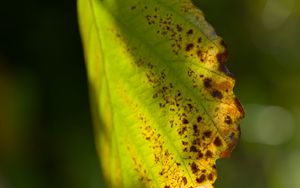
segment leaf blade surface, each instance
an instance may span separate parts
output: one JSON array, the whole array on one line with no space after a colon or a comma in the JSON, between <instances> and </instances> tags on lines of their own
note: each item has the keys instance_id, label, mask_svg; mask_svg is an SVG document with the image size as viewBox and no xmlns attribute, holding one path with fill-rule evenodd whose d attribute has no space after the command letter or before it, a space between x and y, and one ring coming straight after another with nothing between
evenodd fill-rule
<instances>
[{"instance_id":1,"label":"leaf blade surface","mask_svg":"<svg viewBox=\"0 0 300 188\"><path fill-rule=\"evenodd\" d=\"M216 178L215 162L218 158L228 156L236 144L239 138L239 123L244 114L241 106L233 93L234 80L224 64L227 57L227 51L223 40L216 35L214 31L205 20L201 11L195 7L190 1L158 0L140 0L134 1L108 0L78 0L79 20L85 51L86 63L89 79L94 110L96 136L105 177L111 187L211 187Z\"/></svg>"}]
</instances>

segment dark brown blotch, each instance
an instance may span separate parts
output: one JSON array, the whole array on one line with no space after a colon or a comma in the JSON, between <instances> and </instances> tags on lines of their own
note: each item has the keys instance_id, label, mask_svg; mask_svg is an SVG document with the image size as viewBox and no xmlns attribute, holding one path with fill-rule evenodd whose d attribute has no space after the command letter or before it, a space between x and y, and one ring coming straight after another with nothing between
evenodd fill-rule
<instances>
[{"instance_id":1,"label":"dark brown blotch","mask_svg":"<svg viewBox=\"0 0 300 188\"><path fill-rule=\"evenodd\" d=\"M194 44L193 43L189 43L189 45L188 43L185 50L188 51L192 50L194 48Z\"/></svg>"},{"instance_id":2,"label":"dark brown blotch","mask_svg":"<svg viewBox=\"0 0 300 188\"><path fill-rule=\"evenodd\" d=\"M187 113L191 112L194 107L193 106L191 103L188 103L187 106L184 107L184 108L187 112Z\"/></svg>"},{"instance_id":3,"label":"dark brown blotch","mask_svg":"<svg viewBox=\"0 0 300 188\"><path fill-rule=\"evenodd\" d=\"M200 116L197 117L197 122L200 123L202 119L202 117Z\"/></svg>"},{"instance_id":4,"label":"dark brown blotch","mask_svg":"<svg viewBox=\"0 0 300 188\"><path fill-rule=\"evenodd\" d=\"M199 178L196 178L197 183L201 183L205 181L206 177L203 173Z\"/></svg>"},{"instance_id":5,"label":"dark brown blotch","mask_svg":"<svg viewBox=\"0 0 300 188\"><path fill-rule=\"evenodd\" d=\"M214 176L211 172L208 176L208 178L211 182L213 180Z\"/></svg>"},{"instance_id":6,"label":"dark brown blotch","mask_svg":"<svg viewBox=\"0 0 300 188\"><path fill-rule=\"evenodd\" d=\"M182 27L178 24L176 26L178 32L181 32L182 31Z\"/></svg>"},{"instance_id":7,"label":"dark brown blotch","mask_svg":"<svg viewBox=\"0 0 300 188\"><path fill-rule=\"evenodd\" d=\"M196 146L192 145L190 148L190 152L198 152L198 148L197 150Z\"/></svg>"},{"instance_id":8,"label":"dark brown blotch","mask_svg":"<svg viewBox=\"0 0 300 188\"><path fill-rule=\"evenodd\" d=\"M182 121L183 124L188 124L189 122L187 119L183 118Z\"/></svg>"},{"instance_id":9,"label":"dark brown blotch","mask_svg":"<svg viewBox=\"0 0 300 188\"><path fill-rule=\"evenodd\" d=\"M210 150L207 150L205 154L206 157L208 158L212 158L213 154Z\"/></svg>"},{"instance_id":10,"label":"dark brown blotch","mask_svg":"<svg viewBox=\"0 0 300 188\"><path fill-rule=\"evenodd\" d=\"M185 126L183 126L182 129L179 129L178 132L179 135L183 135L187 130L187 127Z\"/></svg>"},{"instance_id":11,"label":"dark brown blotch","mask_svg":"<svg viewBox=\"0 0 300 188\"><path fill-rule=\"evenodd\" d=\"M198 126L195 124L194 123L193 128L194 133L196 136L199 132Z\"/></svg>"},{"instance_id":12,"label":"dark brown blotch","mask_svg":"<svg viewBox=\"0 0 300 188\"><path fill-rule=\"evenodd\" d=\"M222 93L218 90L213 90L211 93L212 97L220 99L224 98L223 97Z\"/></svg>"},{"instance_id":13,"label":"dark brown blotch","mask_svg":"<svg viewBox=\"0 0 300 188\"><path fill-rule=\"evenodd\" d=\"M219 63L223 64L227 61L228 55L227 45L225 44L224 40L221 40L220 44L224 47L224 51L222 52L217 54L217 58Z\"/></svg>"},{"instance_id":14,"label":"dark brown blotch","mask_svg":"<svg viewBox=\"0 0 300 188\"><path fill-rule=\"evenodd\" d=\"M188 146L188 142L184 141L182 141L182 145L186 146L187 144Z\"/></svg>"},{"instance_id":15,"label":"dark brown blotch","mask_svg":"<svg viewBox=\"0 0 300 188\"><path fill-rule=\"evenodd\" d=\"M203 81L203 83L206 88L210 88L212 85L211 84L212 80L209 78L205 78Z\"/></svg>"},{"instance_id":16,"label":"dark brown blotch","mask_svg":"<svg viewBox=\"0 0 300 188\"><path fill-rule=\"evenodd\" d=\"M219 137L216 137L214 141L214 145L218 147L222 145L222 142Z\"/></svg>"},{"instance_id":17,"label":"dark brown blotch","mask_svg":"<svg viewBox=\"0 0 300 188\"><path fill-rule=\"evenodd\" d=\"M164 108L166 104L162 103L159 103L159 107L162 108Z\"/></svg>"},{"instance_id":18,"label":"dark brown blotch","mask_svg":"<svg viewBox=\"0 0 300 188\"><path fill-rule=\"evenodd\" d=\"M203 157L203 153L199 151L197 155L197 159L202 159Z\"/></svg>"},{"instance_id":19,"label":"dark brown blotch","mask_svg":"<svg viewBox=\"0 0 300 188\"><path fill-rule=\"evenodd\" d=\"M230 116L226 116L224 122L229 125L231 125L233 123L231 117Z\"/></svg>"},{"instance_id":20,"label":"dark brown blotch","mask_svg":"<svg viewBox=\"0 0 300 188\"><path fill-rule=\"evenodd\" d=\"M195 175L199 170L198 166L194 161L190 166L192 170L192 171Z\"/></svg>"},{"instance_id":21,"label":"dark brown blotch","mask_svg":"<svg viewBox=\"0 0 300 188\"><path fill-rule=\"evenodd\" d=\"M227 61L228 55L228 53L226 49L224 52L220 53L217 54L217 59L219 63L223 64Z\"/></svg>"},{"instance_id":22,"label":"dark brown blotch","mask_svg":"<svg viewBox=\"0 0 300 188\"><path fill-rule=\"evenodd\" d=\"M193 29L189 29L187 32L188 35L192 35L193 33Z\"/></svg>"},{"instance_id":23,"label":"dark brown blotch","mask_svg":"<svg viewBox=\"0 0 300 188\"><path fill-rule=\"evenodd\" d=\"M197 139L193 140L192 144L195 145L200 145L201 139L199 138L195 138Z\"/></svg>"},{"instance_id":24,"label":"dark brown blotch","mask_svg":"<svg viewBox=\"0 0 300 188\"><path fill-rule=\"evenodd\" d=\"M200 50L198 50L196 54L197 54L197 55L201 62L202 61L203 63L204 59L203 54L201 53L204 53Z\"/></svg>"},{"instance_id":25,"label":"dark brown blotch","mask_svg":"<svg viewBox=\"0 0 300 188\"><path fill-rule=\"evenodd\" d=\"M245 116L245 113L242 106L240 102L236 97L234 100L236 106L241 114L242 118Z\"/></svg>"},{"instance_id":26,"label":"dark brown blotch","mask_svg":"<svg viewBox=\"0 0 300 188\"><path fill-rule=\"evenodd\" d=\"M182 179L184 185L188 184L187 183L187 179L188 178L184 177Z\"/></svg>"},{"instance_id":27,"label":"dark brown blotch","mask_svg":"<svg viewBox=\"0 0 300 188\"><path fill-rule=\"evenodd\" d=\"M212 133L211 131L206 131L202 134L207 138L210 138Z\"/></svg>"}]
</instances>

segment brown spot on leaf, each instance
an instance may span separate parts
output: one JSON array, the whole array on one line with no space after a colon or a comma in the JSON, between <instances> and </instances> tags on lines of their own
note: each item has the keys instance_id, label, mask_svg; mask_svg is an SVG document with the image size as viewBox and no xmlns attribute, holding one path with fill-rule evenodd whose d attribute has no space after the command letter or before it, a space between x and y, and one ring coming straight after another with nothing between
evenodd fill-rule
<instances>
[{"instance_id":1,"label":"brown spot on leaf","mask_svg":"<svg viewBox=\"0 0 300 188\"><path fill-rule=\"evenodd\" d=\"M222 145L222 142L219 137L216 137L214 141L214 145L218 147Z\"/></svg>"},{"instance_id":2,"label":"brown spot on leaf","mask_svg":"<svg viewBox=\"0 0 300 188\"><path fill-rule=\"evenodd\" d=\"M212 158L213 154L210 150L207 150L205 154L206 157L208 158Z\"/></svg>"},{"instance_id":3,"label":"brown spot on leaf","mask_svg":"<svg viewBox=\"0 0 300 188\"><path fill-rule=\"evenodd\" d=\"M188 142L182 141L182 145L186 145L184 146L188 145Z\"/></svg>"},{"instance_id":4,"label":"brown spot on leaf","mask_svg":"<svg viewBox=\"0 0 300 188\"><path fill-rule=\"evenodd\" d=\"M202 117L200 116L197 117L197 122L200 123L202 119Z\"/></svg>"},{"instance_id":5,"label":"brown spot on leaf","mask_svg":"<svg viewBox=\"0 0 300 188\"><path fill-rule=\"evenodd\" d=\"M240 102L236 97L235 100L234 98L235 104L242 116L242 119L245 115L245 113L242 106Z\"/></svg>"},{"instance_id":6,"label":"brown spot on leaf","mask_svg":"<svg viewBox=\"0 0 300 188\"><path fill-rule=\"evenodd\" d=\"M183 127L181 128L183 129L179 129L178 132L179 135L183 135L187 130L187 127L185 126Z\"/></svg>"},{"instance_id":7,"label":"brown spot on leaf","mask_svg":"<svg viewBox=\"0 0 300 188\"><path fill-rule=\"evenodd\" d=\"M211 182L212 181L214 176L211 172L208 176L208 178Z\"/></svg>"},{"instance_id":8,"label":"brown spot on leaf","mask_svg":"<svg viewBox=\"0 0 300 188\"><path fill-rule=\"evenodd\" d=\"M193 34L193 30L191 29L190 28L187 32L188 36L189 35Z\"/></svg>"},{"instance_id":9,"label":"brown spot on leaf","mask_svg":"<svg viewBox=\"0 0 300 188\"><path fill-rule=\"evenodd\" d=\"M184 177L182 179L184 185L188 184L187 183L187 179L188 178Z\"/></svg>"},{"instance_id":10,"label":"brown spot on leaf","mask_svg":"<svg viewBox=\"0 0 300 188\"><path fill-rule=\"evenodd\" d=\"M209 138L211 136L212 132L210 131L206 131L202 134L207 138Z\"/></svg>"},{"instance_id":11,"label":"brown spot on leaf","mask_svg":"<svg viewBox=\"0 0 300 188\"><path fill-rule=\"evenodd\" d=\"M197 55L201 62L202 61L203 63L204 60L204 56L202 51L200 50L198 50L197 53Z\"/></svg>"},{"instance_id":12,"label":"brown spot on leaf","mask_svg":"<svg viewBox=\"0 0 300 188\"><path fill-rule=\"evenodd\" d=\"M195 123L193 126L194 134L197 135L198 135L199 131L198 127Z\"/></svg>"},{"instance_id":13,"label":"brown spot on leaf","mask_svg":"<svg viewBox=\"0 0 300 188\"><path fill-rule=\"evenodd\" d=\"M194 145L190 147L190 152L197 152L198 150Z\"/></svg>"},{"instance_id":14,"label":"brown spot on leaf","mask_svg":"<svg viewBox=\"0 0 300 188\"><path fill-rule=\"evenodd\" d=\"M188 124L189 122L187 119L183 118L182 121L183 124Z\"/></svg>"},{"instance_id":15,"label":"brown spot on leaf","mask_svg":"<svg viewBox=\"0 0 300 188\"><path fill-rule=\"evenodd\" d=\"M187 104L189 112L193 109L193 105L189 103Z\"/></svg>"},{"instance_id":16,"label":"brown spot on leaf","mask_svg":"<svg viewBox=\"0 0 300 188\"><path fill-rule=\"evenodd\" d=\"M192 171L195 175L199 170L198 166L194 161L190 166L192 170Z\"/></svg>"},{"instance_id":17,"label":"brown spot on leaf","mask_svg":"<svg viewBox=\"0 0 300 188\"><path fill-rule=\"evenodd\" d=\"M193 43L189 43L189 45L188 43L185 50L188 51L192 50L194 46L194 44Z\"/></svg>"},{"instance_id":18,"label":"brown spot on leaf","mask_svg":"<svg viewBox=\"0 0 300 188\"><path fill-rule=\"evenodd\" d=\"M182 27L178 24L176 26L178 32L181 32L182 31Z\"/></svg>"},{"instance_id":19,"label":"brown spot on leaf","mask_svg":"<svg viewBox=\"0 0 300 188\"><path fill-rule=\"evenodd\" d=\"M203 158L203 156L202 152L199 151L197 155L197 159L199 159Z\"/></svg>"},{"instance_id":20,"label":"brown spot on leaf","mask_svg":"<svg viewBox=\"0 0 300 188\"><path fill-rule=\"evenodd\" d=\"M200 145L201 139L199 138L195 138L197 139L193 140L192 144L195 145Z\"/></svg>"},{"instance_id":21,"label":"brown spot on leaf","mask_svg":"<svg viewBox=\"0 0 300 188\"><path fill-rule=\"evenodd\" d=\"M197 183L201 183L205 181L206 177L203 173L199 178L196 178Z\"/></svg>"},{"instance_id":22,"label":"brown spot on leaf","mask_svg":"<svg viewBox=\"0 0 300 188\"><path fill-rule=\"evenodd\" d=\"M220 44L224 47L224 51L222 52L217 54L217 59L219 63L223 64L227 61L228 55L228 53L227 46L223 40L221 40Z\"/></svg>"},{"instance_id":23,"label":"brown spot on leaf","mask_svg":"<svg viewBox=\"0 0 300 188\"><path fill-rule=\"evenodd\" d=\"M222 93L218 90L213 90L211 93L212 97L220 99L224 98L223 97Z\"/></svg>"},{"instance_id":24,"label":"brown spot on leaf","mask_svg":"<svg viewBox=\"0 0 300 188\"><path fill-rule=\"evenodd\" d=\"M226 116L224 122L229 125L231 125L233 123L231 117L230 116Z\"/></svg>"},{"instance_id":25,"label":"brown spot on leaf","mask_svg":"<svg viewBox=\"0 0 300 188\"><path fill-rule=\"evenodd\" d=\"M211 84L212 80L209 78L205 78L203 81L203 83L206 88L210 88L212 85Z\"/></svg>"},{"instance_id":26,"label":"brown spot on leaf","mask_svg":"<svg viewBox=\"0 0 300 188\"><path fill-rule=\"evenodd\" d=\"M227 61L227 57L228 55L226 50L225 52L217 54L217 58L219 63L223 64Z\"/></svg>"}]
</instances>

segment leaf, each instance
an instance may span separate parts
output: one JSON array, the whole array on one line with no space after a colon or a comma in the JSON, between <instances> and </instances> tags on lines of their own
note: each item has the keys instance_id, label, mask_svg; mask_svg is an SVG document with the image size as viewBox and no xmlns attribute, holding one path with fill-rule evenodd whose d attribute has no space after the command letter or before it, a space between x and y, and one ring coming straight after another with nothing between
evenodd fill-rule
<instances>
[{"instance_id":1,"label":"leaf","mask_svg":"<svg viewBox=\"0 0 300 188\"><path fill-rule=\"evenodd\" d=\"M234 84L234 79L224 64L227 58L227 51L223 40L217 36L212 28L205 20L201 11L192 5L190 0L78 0L78 7L80 28L83 42L95 122L96 140L105 179L110 187L190 187L212 187L217 175L215 162L218 158L229 156L240 136L239 122L244 115L243 109L232 91Z\"/></svg>"}]
</instances>

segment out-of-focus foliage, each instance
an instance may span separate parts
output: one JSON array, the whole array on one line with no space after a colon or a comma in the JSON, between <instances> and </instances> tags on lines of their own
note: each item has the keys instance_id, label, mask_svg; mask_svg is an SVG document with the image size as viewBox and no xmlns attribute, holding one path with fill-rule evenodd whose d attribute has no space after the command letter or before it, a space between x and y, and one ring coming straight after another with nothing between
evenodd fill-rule
<instances>
[{"instance_id":1,"label":"out-of-focus foliage","mask_svg":"<svg viewBox=\"0 0 300 188\"><path fill-rule=\"evenodd\" d=\"M0 149L0 187L8 188L73 187L101 187L97 156L94 148L88 96L88 90L77 23L75 1L71 0L43 1L30 0L26 1L2 1L0 8ZM246 119L241 123L242 133L241 141L230 159L217 161L218 177L216 188L275 188L300 187L300 89L300 54L298 50L300 46L300 1L293 0L194 0L205 13L206 20L214 26L217 33L224 38L229 50L229 59L227 65L237 78L235 92L245 105Z\"/></svg>"},{"instance_id":2,"label":"out-of-focus foliage","mask_svg":"<svg viewBox=\"0 0 300 188\"><path fill-rule=\"evenodd\" d=\"M244 112L238 100L233 93L234 80L224 64L227 58L227 50L223 40L215 34L213 28L208 25L200 9L194 6L190 0L184 0L177 2L170 0L153 1L149 0L106 1L92 0L78 0L79 23L84 49L88 76L95 118L96 142L98 147L106 182L108 187L190 187L212 188L217 176L216 160L223 157L228 157L240 138L240 120L244 117Z\"/></svg>"}]
</instances>

